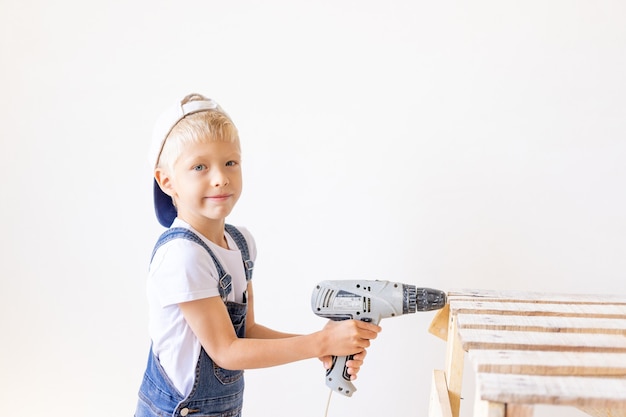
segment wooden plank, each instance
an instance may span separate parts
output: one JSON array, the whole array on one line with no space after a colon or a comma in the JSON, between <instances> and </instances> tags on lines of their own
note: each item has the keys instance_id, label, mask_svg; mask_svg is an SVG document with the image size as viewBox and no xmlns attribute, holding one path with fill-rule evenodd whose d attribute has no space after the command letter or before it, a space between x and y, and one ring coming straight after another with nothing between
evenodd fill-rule
<instances>
[{"instance_id":1,"label":"wooden plank","mask_svg":"<svg viewBox=\"0 0 626 417\"><path fill-rule=\"evenodd\" d=\"M601 376L626 377L626 353L618 353L574 352L550 351L507 350L470 350L469 357L477 373L506 373L561 376Z\"/></svg>"},{"instance_id":2,"label":"wooden plank","mask_svg":"<svg viewBox=\"0 0 626 417\"><path fill-rule=\"evenodd\" d=\"M574 352L605 352L622 353L626 352L626 337L619 335L611 335L597 334L592 337L586 334L570 333L505 331L497 332L480 329L459 329L459 335L461 339L463 349L467 351L474 349L524 350L532 350Z\"/></svg>"},{"instance_id":3,"label":"wooden plank","mask_svg":"<svg viewBox=\"0 0 626 417\"><path fill-rule=\"evenodd\" d=\"M459 314L457 326L461 329L481 329L515 331L545 331L577 333L592 333L615 334L626 335L626 319L614 319L587 317L544 316L509 315L493 314Z\"/></svg>"},{"instance_id":4,"label":"wooden plank","mask_svg":"<svg viewBox=\"0 0 626 417\"><path fill-rule=\"evenodd\" d=\"M448 303L445 306L437 311L428 329L430 333L443 340L447 340L448 336L449 319L450 311L450 307Z\"/></svg>"},{"instance_id":5,"label":"wooden plank","mask_svg":"<svg viewBox=\"0 0 626 417\"><path fill-rule=\"evenodd\" d=\"M434 369L433 374L430 397L428 417L453 417L452 411L450 405L450 401L444 371Z\"/></svg>"},{"instance_id":6,"label":"wooden plank","mask_svg":"<svg viewBox=\"0 0 626 417\"><path fill-rule=\"evenodd\" d=\"M476 384L475 391L475 396L473 417L506 417L505 414L506 409L504 403L492 402L484 400L481 400L480 387Z\"/></svg>"},{"instance_id":7,"label":"wooden plank","mask_svg":"<svg viewBox=\"0 0 626 417\"><path fill-rule=\"evenodd\" d=\"M580 410L594 417L626 417L626 409L618 409L596 408L591 408L579 407Z\"/></svg>"},{"instance_id":8,"label":"wooden plank","mask_svg":"<svg viewBox=\"0 0 626 417\"><path fill-rule=\"evenodd\" d=\"M456 316L450 315L446 352L446 357L445 372L451 408L453 417L459 417L464 363L464 351L458 333L456 323Z\"/></svg>"},{"instance_id":9,"label":"wooden plank","mask_svg":"<svg viewBox=\"0 0 626 417\"><path fill-rule=\"evenodd\" d=\"M594 317L597 318L611 318L622 319L626 318L626 305L604 304L552 304L548 303L520 302L483 301L459 300L450 300L450 307L452 314L478 314L540 316Z\"/></svg>"},{"instance_id":10,"label":"wooden plank","mask_svg":"<svg viewBox=\"0 0 626 417\"><path fill-rule=\"evenodd\" d=\"M474 410L473 417L505 417L505 405L501 403L496 403L487 401L483 401L477 400L474 405Z\"/></svg>"},{"instance_id":11,"label":"wooden plank","mask_svg":"<svg viewBox=\"0 0 626 417\"><path fill-rule=\"evenodd\" d=\"M626 417L626 295L556 294L512 291L463 290L448 292L449 312L448 340L446 356L446 379L452 415L458 417L458 408L455 415L454 395L458 394L459 407L464 351L468 352L477 374L477 395L475 401L475 417L532 417L534 404L574 406L595 417ZM429 331L441 338L445 328L440 321L434 321Z\"/></svg>"},{"instance_id":12,"label":"wooden plank","mask_svg":"<svg viewBox=\"0 0 626 417\"><path fill-rule=\"evenodd\" d=\"M534 412L534 408L532 405L514 404L506 404L505 409L505 417L532 417Z\"/></svg>"},{"instance_id":13,"label":"wooden plank","mask_svg":"<svg viewBox=\"0 0 626 417\"><path fill-rule=\"evenodd\" d=\"M619 304L626 305L626 294L573 294L507 290L461 289L448 291L447 296L449 300L474 300L481 299L485 301L491 300L523 302L548 303L587 304Z\"/></svg>"},{"instance_id":14,"label":"wooden plank","mask_svg":"<svg viewBox=\"0 0 626 417\"><path fill-rule=\"evenodd\" d=\"M480 400L501 403L528 404L565 405L578 407L597 408L612 408L620 410L626 409L626 378L609 378L522 375L510 374L477 373L477 379L480 395Z\"/></svg>"}]
</instances>

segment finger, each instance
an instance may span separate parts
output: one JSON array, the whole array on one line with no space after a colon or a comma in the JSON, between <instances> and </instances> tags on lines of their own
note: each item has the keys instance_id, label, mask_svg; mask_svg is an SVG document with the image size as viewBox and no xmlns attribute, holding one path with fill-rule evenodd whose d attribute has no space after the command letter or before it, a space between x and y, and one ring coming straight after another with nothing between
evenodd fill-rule
<instances>
[{"instance_id":1,"label":"finger","mask_svg":"<svg viewBox=\"0 0 626 417\"><path fill-rule=\"evenodd\" d=\"M378 336L378 332L367 328L363 328L357 327L357 332L361 337L369 339L374 339Z\"/></svg>"},{"instance_id":2,"label":"finger","mask_svg":"<svg viewBox=\"0 0 626 417\"><path fill-rule=\"evenodd\" d=\"M365 358L367 354L367 352L366 350L362 350L362 351L355 354L354 353L354 358L355 360L359 360L362 362Z\"/></svg>"},{"instance_id":3,"label":"finger","mask_svg":"<svg viewBox=\"0 0 626 417\"><path fill-rule=\"evenodd\" d=\"M383 330L380 326L370 322L355 320L359 328L370 331L376 333L378 333Z\"/></svg>"},{"instance_id":4,"label":"finger","mask_svg":"<svg viewBox=\"0 0 626 417\"><path fill-rule=\"evenodd\" d=\"M348 370L348 375L350 375L350 380L353 380L357 378L357 375L360 369L360 367L348 367L347 372Z\"/></svg>"},{"instance_id":5,"label":"finger","mask_svg":"<svg viewBox=\"0 0 626 417\"><path fill-rule=\"evenodd\" d=\"M363 361L351 359L351 360L346 362L346 368L350 371L347 373L352 374L356 374L359 370L363 364Z\"/></svg>"},{"instance_id":6,"label":"finger","mask_svg":"<svg viewBox=\"0 0 626 417\"><path fill-rule=\"evenodd\" d=\"M364 362L364 358L363 355L358 354L354 354L352 355L351 355L349 360L346 363L347 366L351 366L354 362L354 364L361 364Z\"/></svg>"},{"instance_id":7,"label":"finger","mask_svg":"<svg viewBox=\"0 0 626 417\"><path fill-rule=\"evenodd\" d=\"M363 364L364 363L363 360L353 359L350 360L346 362L346 367L349 368L354 368L358 370Z\"/></svg>"}]
</instances>

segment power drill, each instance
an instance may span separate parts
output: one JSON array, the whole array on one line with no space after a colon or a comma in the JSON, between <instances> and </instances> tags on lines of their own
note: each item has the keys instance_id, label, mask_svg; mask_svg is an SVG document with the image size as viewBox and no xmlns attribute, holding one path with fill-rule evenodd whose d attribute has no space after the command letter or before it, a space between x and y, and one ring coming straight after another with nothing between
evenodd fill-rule
<instances>
[{"instance_id":1,"label":"power drill","mask_svg":"<svg viewBox=\"0 0 626 417\"><path fill-rule=\"evenodd\" d=\"M329 280L320 282L313 291L311 305L315 314L335 321L353 319L379 324L382 318L394 317L418 311L427 311L439 309L446 305L446 293L439 290L427 288L416 288L416 286L386 281L372 280ZM335 391L349 397L356 391L347 372L346 362L351 359L353 355L344 357L333 357L332 365L326 372L326 385Z\"/></svg>"}]
</instances>

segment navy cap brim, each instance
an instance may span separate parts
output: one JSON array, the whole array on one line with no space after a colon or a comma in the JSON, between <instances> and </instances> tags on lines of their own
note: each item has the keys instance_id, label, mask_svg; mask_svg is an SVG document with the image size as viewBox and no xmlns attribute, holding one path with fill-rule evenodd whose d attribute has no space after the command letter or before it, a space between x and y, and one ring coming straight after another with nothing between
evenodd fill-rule
<instances>
[{"instance_id":1,"label":"navy cap brim","mask_svg":"<svg viewBox=\"0 0 626 417\"><path fill-rule=\"evenodd\" d=\"M154 195L154 205L156 216L160 224L165 227L169 228L173 222L177 215L177 211L174 205L171 197L163 192L155 178L153 191Z\"/></svg>"}]
</instances>

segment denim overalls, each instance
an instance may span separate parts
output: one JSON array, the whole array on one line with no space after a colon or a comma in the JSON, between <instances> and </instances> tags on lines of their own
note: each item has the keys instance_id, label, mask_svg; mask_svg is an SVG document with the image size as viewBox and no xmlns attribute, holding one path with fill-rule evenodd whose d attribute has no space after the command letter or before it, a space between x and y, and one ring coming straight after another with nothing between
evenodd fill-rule
<instances>
[{"instance_id":1,"label":"denim overalls","mask_svg":"<svg viewBox=\"0 0 626 417\"><path fill-rule=\"evenodd\" d=\"M202 347L196 368L194 382L191 392L186 398L181 395L166 375L157 358L150 348L147 366L139 392L139 400L134 417L198 417L202 416L221 417L241 417L244 385L243 370L227 370L216 365ZM224 301L238 337L243 338L245 334L245 324L247 309L247 300L245 296L242 304L225 300L231 290L231 276L227 274L209 247L193 232L184 228L171 228L162 234L154 248L153 255L160 246L173 239L182 238L196 242L205 248L212 258L220 277L219 288L220 295ZM244 237L234 226L226 225L226 229L241 251L247 280L251 279L253 264L249 257L247 244Z\"/></svg>"}]
</instances>

